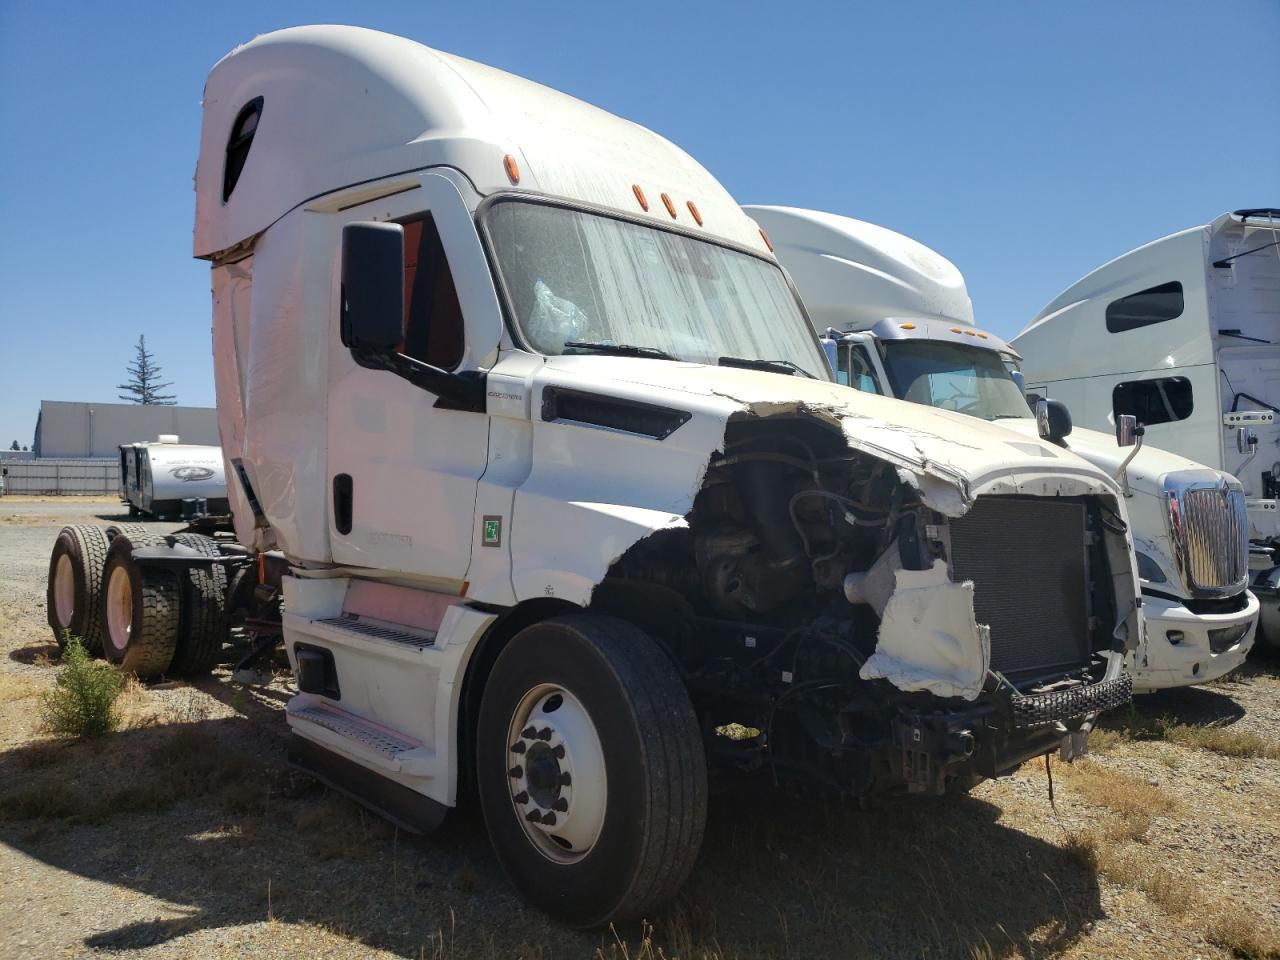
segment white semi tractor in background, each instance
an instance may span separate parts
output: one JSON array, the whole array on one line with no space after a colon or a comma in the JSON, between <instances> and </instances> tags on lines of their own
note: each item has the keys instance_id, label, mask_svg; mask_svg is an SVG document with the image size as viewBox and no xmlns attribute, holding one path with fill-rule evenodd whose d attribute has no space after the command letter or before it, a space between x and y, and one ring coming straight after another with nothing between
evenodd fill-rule
<instances>
[{"instance_id":1,"label":"white semi tractor in background","mask_svg":"<svg viewBox=\"0 0 1280 960\"><path fill-rule=\"evenodd\" d=\"M222 452L219 446L180 443L180 436L161 434L156 441L125 444L119 446L120 497L129 507L131 516L145 515L157 518L191 518L200 514L226 514L229 510Z\"/></svg>"},{"instance_id":2,"label":"white semi tractor in background","mask_svg":"<svg viewBox=\"0 0 1280 960\"><path fill-rule=\"evenodd\" d=\"M1081 424L1105 430L1117 414L1134 413L1145 423L1148 442L1237 476L1244 486L1252 554L1252 589L1262 599L1262 634L1273 647L1280 648L1280 208L1258 208L1225 213L1209 223L1153 241L1099 267L1051 301L1012 342L1022 356L1027 389L1065 401Z\"/></svg>"},{"instance_id":3,"label":"white semi tractor in background","mask_svg":"<svg viewBox=\"0 0 1280 960\"><path fill-rule=\"evenodd\" d=\"M828 213L784 207L748 206L745 210L767 231L781 264L790 272L816 328L832 339L839 379L855 388L972 415L1031 438L1042 430L1014 374L1019 357L1004 339L977 328L963 276L952 263L913 239L876 225ZM1077 428L1058 440L1062 445L1111 474L1124 476L1142 586L1146 638L1135 654L1134 687L1141 691L1199 683L1220 677L1243 663L1252 645L1259 616L1259 601L1246 589L1248 561L1243 489L1233 477L1149 444L1132 453L1117 444L1115 434Z\"/></svg>"},{"instance_id":4,"label":"white semi tractor in background","mask_svg":"<svg viewBox=\"0 0 1280 960\"><path fill-rule=\"evenodd\" d=\"M293 762L410 830L430 830L450 807L477 797L499 860L528 901L577 926L644 914L680 886L700 849L710 766L853 792L962 789L1049 751L1078 754L1099 711L1129 700L1126 659L1142 637L1142 620L1124 497L1114 480L1068 452L970 418L860 393L832 382L822 347L763 235L710 173L664 138L561 93L397 37L349 27L301 27L261 36L220 60L207 81L196 185L195 254L211 262L218 415L235 536L103 541L97 528L67 527L51 558L49 621L156 675L192 644L182 624L241 622L260 644L282 636L298 687L287 708Z\"/></svg>"}]
</instances>

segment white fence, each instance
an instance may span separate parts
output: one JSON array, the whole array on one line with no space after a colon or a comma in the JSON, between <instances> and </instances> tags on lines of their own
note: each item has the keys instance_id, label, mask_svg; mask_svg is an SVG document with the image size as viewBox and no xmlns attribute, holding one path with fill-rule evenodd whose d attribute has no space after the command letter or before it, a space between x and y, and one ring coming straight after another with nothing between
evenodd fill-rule
<instances>
[{"instance_id":1,"label":"white fence","mask_svg":"<svg viewBox=\"0 0 1280 960\"><path fill-rule=\"evenodd\" d=\"M0 460L0 470L4 471L2 493L32 495L99 495L116 493L119 488L119 463L117 459L108 458L80 459L44 458L23 460Z\"/></svg>"}]
</instances>

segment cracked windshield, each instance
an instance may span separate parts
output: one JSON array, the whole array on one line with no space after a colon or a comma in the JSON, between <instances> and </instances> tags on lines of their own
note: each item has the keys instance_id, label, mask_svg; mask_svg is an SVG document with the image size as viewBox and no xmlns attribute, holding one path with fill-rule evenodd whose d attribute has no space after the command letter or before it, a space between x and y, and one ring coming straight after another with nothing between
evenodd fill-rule
<instances>
[{"instance_id":1,"label":"cracked windshield","mask_svg":"<svg viewBox=\"0 0 1280 960\"><path fill-rule=\"evenodd\" d=\"M780 372L828 379L827 366L780 268L770 262L723 247L645 226L545 204L505 201L491 207L486 222L517 321L531 346L542 354L611 353L775 369Z\"/></svg>"}]
</instances>

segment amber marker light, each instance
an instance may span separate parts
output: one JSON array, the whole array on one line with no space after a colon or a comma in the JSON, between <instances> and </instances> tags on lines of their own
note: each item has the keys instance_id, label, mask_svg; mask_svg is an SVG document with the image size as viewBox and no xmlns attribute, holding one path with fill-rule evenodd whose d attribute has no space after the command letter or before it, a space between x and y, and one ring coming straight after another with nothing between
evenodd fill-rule
<instances>
[{"instance_id":1,"label":"amber marker light","mask_svg":"<svg viewBox=\"0 0 1280 960\"><path fill-rule=\"evenodd\" d=\"M671 217L674 219L677 217L676 207L668 194L662 193L660 196Z\"/></svg>"},{"instance_id":2,"label":"amber marker light","mask_svg":"<svg viewBox=\"0 0 1280 960\"><path fill-rule=\"evenodd\" d=\"M508 154L504 156L504 165L506 173L511 183L514 185L518 184L520 179L520 173L518 165L515 159L512 155Z\"/></svg>"},{"instance_id":3,"label":"amber marker light","mask_svg":"<svg viewBox=\"0 0 1280 960\"><path fill-rule=\"evenodd\" d=\"M687 206L696 224L699 226L703 226L703 220L697 207L692 201L687 201Z\"/></svg>"},{"instance_id":4,"label":"amber marker light","mask_svg":"<svg viewBox=\"0 0 1280 960\"><path fill-rule=\"evenodd\" d=\"M976 335L980 338L984 339L988 339L988 334L982 332L978 332Z\"/></svg>"},{"instance_id":5,"label":"amber marker light","mask_svg":"<svg viewBox=\"0 0 1280 960\"><path fill-rule=\"evenodd\" d=\"M641 187L637 184L633 184L633 192L642 210L647 212L649 209L649 205L646 197Z\"/></svg>"},{"instance_id":6,"label":"amber marker light","mask_svg":"<svg viewBox=\"0 0 1280 960\"><path fill-rule=\"evenodd\" d=\"M907 330L912 330L916 328L915 323L905 322L900 324L900 328Z\"/></svg>"},{"instance_id":7,"label":"amber marker light","mask_svg":"<svg viewBox=\"0 0 1280 960\"><path fill-rule=\"evenodd\" d=\"M961 327L953 327L948 329L953 333L960 334L964 332Z\"/></svg>"},{"instance_id":8,"label":"amber marker light","mask_svg":"<svg viewBox=\"0 0 1280 960\"><path fill-rule=\"evenodd\" d=\"M767 234L763 228L759 228L759 232L762 239L771 254L774 252L774 247Z\"/></svg>"},{"instance_id":9,"label":"amber marker light","mask_svg":"<svg viewBox=\"0 0 1280 960\"><path fill-rule=\"evenodd\" d=\"M973 330L969 330L967 329L964 331L965 335L972 336L976 336L976 334Z\"/></svg>"}]
</instances>

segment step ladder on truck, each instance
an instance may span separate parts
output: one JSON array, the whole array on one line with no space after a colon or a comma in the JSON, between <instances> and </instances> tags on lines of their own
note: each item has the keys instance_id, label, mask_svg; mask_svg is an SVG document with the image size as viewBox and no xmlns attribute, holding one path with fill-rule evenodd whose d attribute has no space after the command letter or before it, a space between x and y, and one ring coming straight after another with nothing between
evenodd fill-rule
<instances>
[{"instance_id":1,"label":"step ladder on truck","mask_svg":"<svg viewBox=\"0 0 1280 960\"><path fill-rule=\"evenodd\" d=\"M498 859L528 901L575 926L645 915L679 888L697 855L705 819L708 770L730 769L852 793L962 789L1051 751L1078 755L1099 712L1130 698L1125 659L1143 631L1125 503L1116 482L1072 455L1046 457L1038 440L988 449L985 426L889 399L867 398L832 381L821 346L764 236L711 174L667 139L544 86L395 37L351 27L301 27L263 35L220 60L207 81L196 187L195 254L211 263L217 407L235 537L200 556L181 543L137 547L127 566L143 592L185 598L171 583L194 571L225 570L248 585L226 607L270 636L272 610L298 684L287 710L293 762L408 829L430 830L452 806L479 803ZM1047 537L1058 547L1053 584L1024 546ZM995 590L1024 597L978 622L974 598ZM78 616L76 578L99 559L93 549L50 621ZM1032 631L1024 612L1051 609L1053 629ZM129 610L121 581L99 608ZM144 644L151 622L136 622L127 644Z\"/></svg>"}]
</instances>

